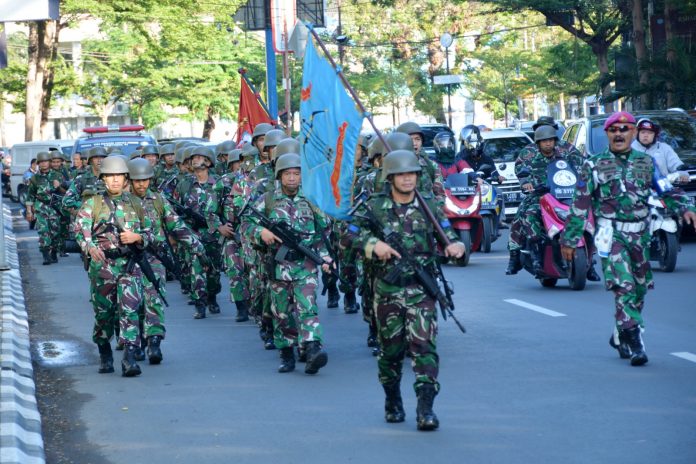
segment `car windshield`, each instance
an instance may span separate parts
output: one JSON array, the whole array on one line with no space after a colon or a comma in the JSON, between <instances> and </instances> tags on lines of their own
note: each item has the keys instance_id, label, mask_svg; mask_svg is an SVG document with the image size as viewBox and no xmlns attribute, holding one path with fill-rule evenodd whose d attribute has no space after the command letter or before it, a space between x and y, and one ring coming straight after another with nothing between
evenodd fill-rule
<instances>
[{"instance_id":1,"label":"car windshield","mask_svg":"<svg viewBox=\"0 0 696 464\"><path fill-rule=\"evenodd\" d=\"M530 143L528 139L524 137L519 136L515 137L508 137L504 138L488 139L484 141L484 154L489 156L496 162L510 162L515 161L521 149Z\"/></svg>"},{"instance_id":2,"label":"car windshield","mask_svg":"<svg viewBox=\"0 0 696 464\"><path fill-rule=\"evenodd\" d=\"M650 116L662 128L659 138L661 142L667 143L679 154L696 150L696 120L684 117L670 117ZM607 149L608 144L608 140L603 129L604 120L592 121L592 154L599 153Z\"/></svg>"}]
</instances>

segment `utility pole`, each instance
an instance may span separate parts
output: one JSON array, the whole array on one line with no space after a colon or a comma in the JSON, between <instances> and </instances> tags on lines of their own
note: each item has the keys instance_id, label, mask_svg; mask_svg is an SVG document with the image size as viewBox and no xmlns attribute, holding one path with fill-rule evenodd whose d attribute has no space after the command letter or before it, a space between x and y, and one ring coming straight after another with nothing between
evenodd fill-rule
<instances>
[{"instance_id":1,"label":"utility pole","mask_svg":"<svg viewBox=\"0 0 696 464\"><path fill-rule=\"evenodd\" d=\"M448 76L450 75L449 54L449 48L453 43L453 39L452 35L446 32L440 38L440 44L445 48L446 60L446 71ZM448 112L448 126L452 129L452 118L451 95L451 84L447 83L447 88Z\"/></svg>"},{"instance_id":2,"label":"utility pole","mask_svg":"<svg viewBox=\"0 0 696 464\"><path fill-rule=\"evenodd\" d=\"M343 43L344 41L342 37L342 26L341 5L341 1L339 0L337 2L338 17L337 38L338 45L339 59L342 68L344 64L344 50Z\"/></svg>"}]
</instances>

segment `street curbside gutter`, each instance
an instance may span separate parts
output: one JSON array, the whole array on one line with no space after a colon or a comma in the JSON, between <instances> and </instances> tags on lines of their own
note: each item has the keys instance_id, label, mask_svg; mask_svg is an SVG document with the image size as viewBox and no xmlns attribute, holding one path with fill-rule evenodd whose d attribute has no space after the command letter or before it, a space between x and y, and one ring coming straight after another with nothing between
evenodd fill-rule
<instances>
[{"instance_id":1,"label":"street curbside gutter","mask_svg":"<svg viewBox=\"0 0 696 464\"><path fill-rule=\"evenodd\" d=\"M5 230L3 230L6 249L6 260L11 269L6 271L0 271L0 431L0 461L4 464L45 464L45 455L40 416L37 405L31 357L29 325L22 287L16 240L12 227L12 216L9 208L3 204Z\"/></svg>"}]
</instances>

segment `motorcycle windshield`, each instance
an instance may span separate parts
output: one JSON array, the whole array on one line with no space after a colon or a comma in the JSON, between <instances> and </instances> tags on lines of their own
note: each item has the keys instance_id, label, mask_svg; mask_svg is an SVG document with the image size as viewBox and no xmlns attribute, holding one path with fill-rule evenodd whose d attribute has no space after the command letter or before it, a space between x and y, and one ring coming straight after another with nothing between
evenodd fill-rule
<instances>
[{"instance_id":1,"label":"motorcycle windshield","mask_svg":"<svg viewBox=\"0 0 696 464\"><path fill-rule=\"evenodd\" d=\"M560 200L568 199L572 199L575 191L578 176L576 171L573 166L564 160L557 160L548 166L547 171L547 179L550 193L556 198Z\"/></svg>"}]
</instances>

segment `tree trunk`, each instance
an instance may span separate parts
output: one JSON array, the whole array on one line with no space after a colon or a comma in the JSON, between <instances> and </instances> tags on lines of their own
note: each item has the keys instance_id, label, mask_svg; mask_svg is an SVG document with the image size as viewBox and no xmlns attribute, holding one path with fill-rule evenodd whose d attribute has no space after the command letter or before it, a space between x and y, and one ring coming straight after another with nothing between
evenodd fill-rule
<instances>
[{"instance_id":1,"label":"tree trunk","mask_svg":"<svg viewBox=\"0 0 696 464\"><path fill-rule=\"evenodd\" d=\"M204 123L203 133L202 137L209 140L212 132L215 128L215 122L213 116L213 111L211 107L208 106L206 119Z\"/></svg>"},{"instance_id":2,"label":"tree trunk","mask_svg":"<svg viewBox=\"0 0 696 464\"><path fill-rule=\"evenodd\" d=\"M603 44L599 45L592 44L592 49L597 59L598 68L600 73L600 80L604 80L609 74L608 53L608 46ZM601 90L602 98L607 99L611 94L611 89L609 84L607 82ZM606 102L603 103L605 113L611 113L613 110L612 103Z\"/></svg>"},{"instance_id":3,"label":"tree trunk","mask_svg":"<svg viewBox=\"0 0 696 464\"><path fill-rule=\"evenodd\" d=\"M665 28L666 50L666 57L670 67L672 67L676 58L674 47L673 19L671 15L672 11L672 0L665 0L664 12ZM670 108L675 106L674 88L673 82L669 79L666 84L667 92L667 107Z\"/></svg>"},{"instance_id":4,"label":"tree trunk","mask_svg":"<svg viewBox=\"0 0 696 464\"><path fill-rule=\"evenodd\" d=\"M58 27L56 21L29 22L28 67L26 89L25 130L25 141L32 141L40 138L41 123L45 112L47 117L48 110L50 103L50 95L46 101L46 92L52 87L53 79L49 69L51 60L58 37Z\"/></svg>"},{"instance_id":5,"label":"tree trunk","mask_svg":"<svg viewBox=\"0 0 696 464\"><path fill-rule=\"evenodd\" d=\"M561 92L559 95L559 110L560 108L559 116L560 120L564 121L566 119L566 115L565 102L564 93Z\"/></svg>"},{"instance_id":6,"label":"tree trunk","mask_svg":"<svg viewBox=\"0 0 696 464\"><path fill-rule=\"evenodd\" d=\"M58 53L58 41L60 30L60 23L56 21L55 24L55 31L51 40L47 42L46 46L50 48L50 52L49 59L43 81L43 86L44 94L41 101L41 131L42 139L44 140L48 139L48 118L50 110L55 73L53 65Z\"/></svg>"},{"instance_id":7,"label":"tree trunk","mask_svg":"<svg viewBox=\"0 0 696 464\"><path fill-rule=\"evenodd\" d=\"M504 127L508 127L509 112L508 111L508 102L505 102L504 104L505 116Z\"/></svg>"},{"instance_id":8,"label":"tree trunk","mask_svg":"<svg viewBox=\"0 0 696 464\"><path fill-rule=\"evenodd\" d=\"M645 66L647 63L647 53L645 41L644 21L642 0L633 0L632 11L633 33L633 38L637 63L639 68L639 82L642 87L648 85L649 73ZM640 109L645 109L649 106L647 93L641 93L639 96Z\"/></svg>"}]
</instances>

